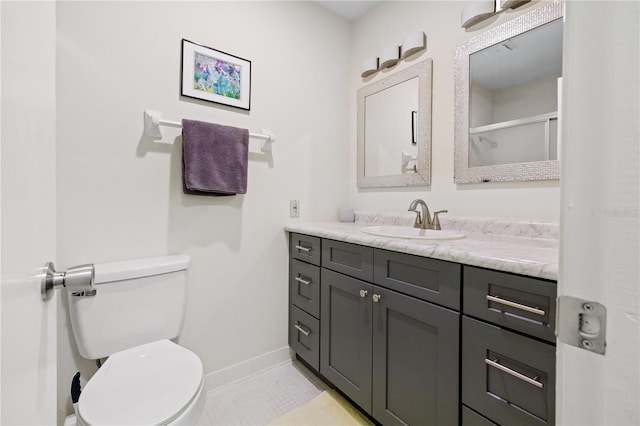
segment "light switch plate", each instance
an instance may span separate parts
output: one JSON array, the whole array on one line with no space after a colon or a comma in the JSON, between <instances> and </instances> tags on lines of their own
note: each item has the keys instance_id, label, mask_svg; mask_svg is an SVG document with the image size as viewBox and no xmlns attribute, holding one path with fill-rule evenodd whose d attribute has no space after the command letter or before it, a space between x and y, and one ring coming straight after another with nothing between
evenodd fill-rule
<instances>
[{"instance_id":1,"label":"light switch plate","mask_svg":"<svg viewBox=\"0 0 640 426\"><path fill-rule=\"evenodd\" d=\"M290 200L290 217L293 218L298 218L300 214L299 207L299 200Z\"/></svg>"}]
</instances>

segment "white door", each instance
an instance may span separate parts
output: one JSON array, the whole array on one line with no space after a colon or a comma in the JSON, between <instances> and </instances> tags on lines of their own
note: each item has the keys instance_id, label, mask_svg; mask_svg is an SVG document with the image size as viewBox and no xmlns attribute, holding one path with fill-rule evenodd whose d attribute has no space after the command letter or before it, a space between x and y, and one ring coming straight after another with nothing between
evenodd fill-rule
<instances>
[{"instance_id":1,"label":"white door","mask_svg":"<svg viewBox=\"0 0 640 426\"><path fill-rule=\"evenodd\" d=\"M559 295L570 295L604 304L607 309L606 352L604 356L558 342L557 423L567 425L638 425L640 397L639 259L639 213L640 111L639 107L640 87L639 39L640 3L636 1L598 1L594 2L566 1L563 74L562 139L563 144L561 186L562 197Z\"/></svg>"},{"instance_id":2,"label":"white door","mask_svg":"<svg viewBox=\"0 0 640 426\"><path fill-rule=\"evenodd\" d=\"M40 276L45 262L55 260L56 249L55 146L55 2L15 2L3 0L0 4L1 34L1 198L1 282L0 287L1 311L1 384L0 423L4 425L25 424L56 424L56 301L42 302L40 295Z\"/></svg>"}]
</instances>

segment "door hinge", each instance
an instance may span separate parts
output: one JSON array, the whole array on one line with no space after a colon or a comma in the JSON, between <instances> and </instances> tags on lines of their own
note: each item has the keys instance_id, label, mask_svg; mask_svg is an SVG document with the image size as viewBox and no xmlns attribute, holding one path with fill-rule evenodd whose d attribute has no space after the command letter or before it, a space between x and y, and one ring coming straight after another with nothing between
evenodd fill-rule
<instances>
[{"instance_id":1,"label":"door hinge","mask_svg":"<svg viewBox=\"0 0 640 426\"><path fill-rule=\"evenodd\" d=\"M593 352L604 355L606 347L606 307L598 302L585 300L570 296L562 296L557 298L556 325L556 336L560 342L577 347Z\"/></svg>"}]
</instances>

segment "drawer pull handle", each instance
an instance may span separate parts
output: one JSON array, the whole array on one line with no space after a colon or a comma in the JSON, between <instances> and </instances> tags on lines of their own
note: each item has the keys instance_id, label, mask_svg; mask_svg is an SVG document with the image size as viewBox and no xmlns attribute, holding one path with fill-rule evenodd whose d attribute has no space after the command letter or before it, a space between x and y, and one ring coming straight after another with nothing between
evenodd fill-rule
<instances>
[{"instance_id":1,"label":"drawer pull handle","mask_svg":"<svg viewBox=\"0 0 640 426\"><path fill-rule=\"evenodd\" d=\"M534 379L536 378L531 378L511 369L502 365L495 361L489 359L485 359L485 363L490 366L500 370L511 375L528 383L542 389L544 385L540 382Z\"/></svg>"},{"instance_id":2,"label":"drawer pull handle","mask_svg":"<svg viewBox=\"0 0 640 426\"><path fill-rule=\"evenodd\" d=\"M298 321L296 321L294 325L295 328L300 332L306 336L309 336L311 333L311 331L306 330L302 327L300 322Z\"/></svg>"},{"instance_id":3,"label":"drawer pull handle","mask_svg":"<svg viewBox=\"0 0 640 426\"><path fill-rule=\"evenodd\" d=\"M545 311L538 308L532 307L511 301L494 296L490 295L486 295L486 299L490 301L508 306L522 310L542 316L545 316Z\"/></svg>"},{"instance_id":4,"label":"drawer pull handle","mask_svg":"<svg viewBox=\"0 0 640 426\"><path fill-rule=\"evenodd\" d=\"M295 248L299 250L303 251L307 253L311 251L311 248L308 248L300 245L296 245Z\"/></svg>"},{"instance_id":5,"label":"drawer pull handle","mask_svg":"<svg viewBox=\"0 0 640 426\"><path fill-rule=\"evenodd\" d=\"M306 280L300 277L301 276L297 276L293 278L298 282L308 286L309 285L313 282L310 280Z\"/></svg>"}]
</instances>

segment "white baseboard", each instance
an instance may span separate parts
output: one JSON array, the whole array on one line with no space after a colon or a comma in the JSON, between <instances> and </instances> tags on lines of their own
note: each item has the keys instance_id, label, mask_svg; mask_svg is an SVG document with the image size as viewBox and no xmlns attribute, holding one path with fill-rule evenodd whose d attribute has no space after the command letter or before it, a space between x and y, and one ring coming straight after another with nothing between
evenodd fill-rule
<instances>
[{"instance_id":1,"label":"white baseboard","mask_svg":"<svg viewBox=\"0 0 640 426\"><path fill-rule=\"evenodd\" d=\"M216 371L206 374L204 378L205 390L208 392L230 383L244 379L263 371L291 361L295 356L288 345L286 346L261 355Z\"/></svg>"}]
</instances>

